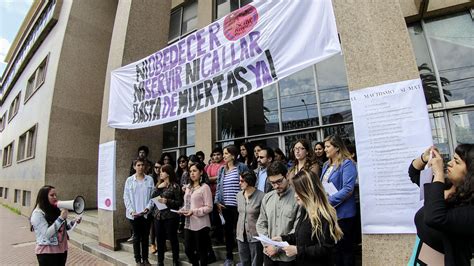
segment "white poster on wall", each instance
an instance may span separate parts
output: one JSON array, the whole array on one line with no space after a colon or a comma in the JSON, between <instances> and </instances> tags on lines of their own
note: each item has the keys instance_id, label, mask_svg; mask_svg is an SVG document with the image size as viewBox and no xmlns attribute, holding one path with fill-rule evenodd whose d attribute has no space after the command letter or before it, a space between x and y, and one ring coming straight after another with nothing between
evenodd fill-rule
<instances>
[{"instance_id":1,"label":"white poster on wall","mask_svg":"<svg viewBox=\"0 0 474 266\"><path fill-rule=\"evenodd\" d=\"M115 173L116 141L111 141L99 145L98 175L98 192L97 196L98 208L106 210L114 211L116 208L115 183Z\"/></svg>"},{"instance_id":2,"label":"white poster on wall","mask_svg":"<svg viewBox=\"0 0 474 266\"><path fill-rule=\"evenodd\" d=\"M412 160L423 152L428 147L432 145L432 138L430 124L421 79L415 79L352 91L350 93L357 151L361 207L362 233L367 234L386 234L415 233L414 218L415 213L423 205L419 195L420 191L418 186L412 183L408 175L408 168Z\"/></svg>"}]
</instances>

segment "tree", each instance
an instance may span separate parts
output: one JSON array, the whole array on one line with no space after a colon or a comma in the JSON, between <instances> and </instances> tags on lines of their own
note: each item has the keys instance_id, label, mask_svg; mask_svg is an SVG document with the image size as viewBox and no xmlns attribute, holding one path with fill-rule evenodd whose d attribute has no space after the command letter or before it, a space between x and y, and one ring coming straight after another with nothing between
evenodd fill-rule
<instances>
[{"instance_id":1,"label":"tree","mask_svg":"<svg viewBox=\"0 0 474 266\"><path fill-rule=\"evenodd\" d=\"M428 67L427 63L422 63L418 68L423 87L426 100L427 104L441 103L441 99L439 93L438 85L435 74L433 72L430 67ZM440 77L444 97L445 101L449 101L448 96L451 97L452 93L448 90L443 88L450 83L449 79L442 77Z\"/></svg>"}]
</instances>

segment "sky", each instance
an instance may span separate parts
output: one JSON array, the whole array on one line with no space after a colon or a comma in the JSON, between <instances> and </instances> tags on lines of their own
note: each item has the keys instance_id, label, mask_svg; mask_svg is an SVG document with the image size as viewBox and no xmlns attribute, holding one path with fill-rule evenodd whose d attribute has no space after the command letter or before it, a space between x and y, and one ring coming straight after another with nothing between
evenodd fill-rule
<instances>
[{"instance_id":1,"label":"sky","mask_svg":"<svg viewBox=\"0 0 474 266\"><path fill-rule=\"evenodd\" d=\"M6 68L5 57L27 13L33 2L33 0L0 0L0 76L2 76L5 68Z\"/></svg>"}]
</instances>

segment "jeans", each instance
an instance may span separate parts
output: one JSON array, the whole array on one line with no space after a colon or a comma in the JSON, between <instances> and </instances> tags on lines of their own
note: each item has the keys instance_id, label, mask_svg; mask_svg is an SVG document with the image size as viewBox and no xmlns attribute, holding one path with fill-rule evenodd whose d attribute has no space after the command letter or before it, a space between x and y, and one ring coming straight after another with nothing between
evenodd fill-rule
<instances>
[{"instance_id":1,"label":"jeans","mask_svg":"<svg viewBox=\"0 0 474 266\"><path fill-rule=\"evenodd\" d=\"M143 216L138 217L133 220L129 220L132 225L133 233L133 246L135 261L139 262L142 258L143 260L148 259L148 251L149 237L150 221Z\"/></svg>"},{"instance_id":2,"label":"jeans","mask_svg":"<svg viewBox=\"0 0 474 266\"><path fill-rule=\"evenodd\" d=\"M236 232L235 233L238 217L238 211L236 206L225 206L225 208L222 208L222 216L223 214L225 220L224 229L225 236L226 254L226 259L227 259L233 260L233 250L235 246Z\"/></svg>"},{"instance_id":3,"label":"jeans","mask_svg":"<svg viewBox=\"0 0 474 266\"><path fill-rule=\"evenodd\" d=\"M154 222L156 235L157 236L158 264L164 264L164 256L166 244L166 239L170 239L172 249L173 257L173 261L179 261L179 244L177 234L179 223L179 218L171 218L173 219L157 220L155 218Z\"/></svg>"},{"instance_id":4,"label":"jeans","mask_svg":"<svg viewBox=\"0 0 474 266\"><path fill-rule=\"evenodd\" d=\"M43 254L37 254L37 259L40 266L63 266L66 264L67 256L67 251L63 253Z\"/></svg>"},{"instance_id":5,"label":"jeans","mask_svg":"<svg viewBox=\"0 0 474 266\"><path fill-rule=\"evenodd\" d=\"M197 231L193 231L186 228L184 233L185 241L185 252L190 262L193 266L197 266L201 265L202 266L207 265L208 244L210 241L209 232L210 230L208 226Z\"/></svg>"},{"instance_id":6,"label":"jeans","mask_svg":"<svg viewBox=\"0 0 474 266\"><path fill-rule=\"evenodd\" d=\"M336 254L335 257L335 261L337 266L350 266L355 265L355 260L354 256L353 247L355 232L355 217L350 218L346 218L340 219L339 218L338 223L344 235L342 239L338 241L335 247Z\"/></svg>"},{"instance_id":7,"label":"jeans","mask_svg":"<svg viewBox=\"0 0 474 266\"><path fill-rule=\"evenodd\" d=\"M240 259L242 266L261 266L263 263L263 247L261 243L262 242L249 242L237 241Z\"/></svg>"}]
</instances>

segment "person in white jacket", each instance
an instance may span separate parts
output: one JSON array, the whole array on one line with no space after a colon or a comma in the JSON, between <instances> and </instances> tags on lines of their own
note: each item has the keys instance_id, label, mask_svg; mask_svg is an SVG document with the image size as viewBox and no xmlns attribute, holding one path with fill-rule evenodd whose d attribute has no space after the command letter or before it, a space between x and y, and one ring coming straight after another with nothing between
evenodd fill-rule
<instances>
[{"instance_id":1,"label":"person in white jacket","mask_svg":"<svg viewBox=\"0 0 474 266\"><path fill-rule=\"evenodd\" d=\"M80 223L81 219L79 218L69 222L67 222L68 210L64 209L60 209L56 206L57 200L56 190L53 186L45 185L38 192L35 206L30 219L31 226L30 230L35 232L36 240L36 244L35 251L39 265L65 265L67 259L68 241L67 230L69 230L73 227L75 223Z\"/></svg>"},{"instance_id":2,"label":"person in white jacket","mask_svg":"<svg viewBox=\"0 0 474 266\"><path fill-rule=\"evenodd\" d=\"M138 265L150 265L148 258L148 253L150 221L148 214L151 202L150 200L154 187L153 177L144 174L145 170L145 163L143 159L140 158L134 161L134 168L136 173L126 179L124 189L124 193L123 197L126 210L126 218L131 222L133 233L133 247L135 260Z\"/></svg>"}]
</instances>

